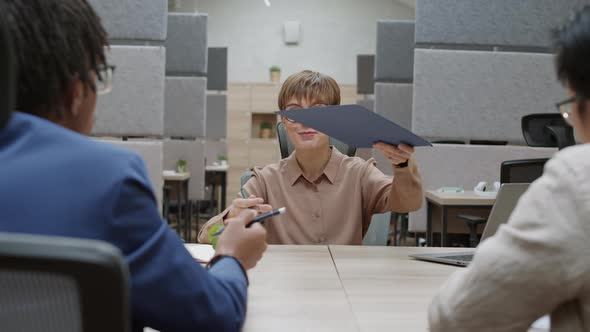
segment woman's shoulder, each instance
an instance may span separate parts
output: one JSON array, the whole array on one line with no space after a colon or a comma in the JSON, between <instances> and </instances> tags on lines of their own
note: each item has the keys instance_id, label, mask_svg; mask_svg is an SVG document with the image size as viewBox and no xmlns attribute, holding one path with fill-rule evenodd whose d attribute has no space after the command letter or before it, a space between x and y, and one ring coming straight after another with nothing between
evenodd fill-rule
<instances>
[{"instance_id":1,"label":"woman's shoulder","mask_svg":"<svg viewBox=\"0 0 590 332\"><path fill-rule=\"evenodd\" d=\"M278 175L285 166L286 164L286 159L283 159L275 163L270 164L263 166L256 166L252 168L253 175L264 178L271 176L275 176Z\"/></svg>"}]
</instances>

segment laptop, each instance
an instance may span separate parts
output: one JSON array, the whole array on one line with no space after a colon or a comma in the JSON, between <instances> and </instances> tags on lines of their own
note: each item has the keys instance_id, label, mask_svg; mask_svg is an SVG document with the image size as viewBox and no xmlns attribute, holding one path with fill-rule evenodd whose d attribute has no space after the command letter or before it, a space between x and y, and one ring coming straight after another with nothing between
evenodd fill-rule
<instances>
[{"instance_id":1,"label":"laptop","mask_svg":"<svg viewBox=\"0 0 590 332\"><path fill-rule=\"evenodd\" d=\"M495 203L490 213L484 229L481 240L482 242L496 233L500 225L507 222L518 201L521 196L528 188L529 184L516 184L508 183L502 185L497 194ZM468 266L474 256L475 248L471 251L465 252L425 254L420 254L410 255L410 257L420 260L460 266Z\"/></svg>"}]
</instances>

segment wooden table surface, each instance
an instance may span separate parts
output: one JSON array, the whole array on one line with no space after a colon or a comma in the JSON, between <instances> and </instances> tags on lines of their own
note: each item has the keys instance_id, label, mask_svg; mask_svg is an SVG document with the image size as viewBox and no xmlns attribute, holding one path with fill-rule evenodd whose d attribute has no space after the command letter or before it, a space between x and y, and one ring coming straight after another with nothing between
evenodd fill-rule
<instances>
[{"instance_id":1,"label":"wooden table surface","mask_svg":"<svg viewBox=\"0 0 590 332\"><path fill-rule=\"evenodd\" d=\"M407 332L428 331L427 312L431 300L436 291L453 272L462 268L420 261L409 258L409 254L464 251L464 248L371 247L367 246L275 246L271 245L258 265L249 272L250 285L248 293L248 311L244 332L263 331L343 331L402 331Z\"/></svg>"},{"instance_id":2,"label":"wooden table surface","mask_svg":"<svg viewBox=\"0 0 590 332\"><path fill-rule=\"evenodd\" d=\"M427 331L426 312L433 294L457 267L416 261L408 258L409 254L453 251L458 249L440 248L419 248L348 246L269 246L268 251L258 266L249 273L250 282L248 310L244 331L376 331L387 330L410 331Z\"/></svg>"}]
</instances>

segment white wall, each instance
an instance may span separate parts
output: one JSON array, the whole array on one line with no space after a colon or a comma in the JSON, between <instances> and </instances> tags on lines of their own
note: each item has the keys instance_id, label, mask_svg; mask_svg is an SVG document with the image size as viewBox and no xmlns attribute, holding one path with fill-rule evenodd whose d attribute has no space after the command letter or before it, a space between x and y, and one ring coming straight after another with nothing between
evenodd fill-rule
<instances>
[{"instance_id":1,"label":"white wall","mask_svg":"<svg viewBox=\"0 0 590 332\"><path fill-rule=\"evenodd\" d=\"M376 21L382 19L414 19L414 9L410 0L270 0L272 6L267 8L263 0L195 0L198 12L209 13L208 32L208 43L210 47L221 46L229 46L229 81L234 82L269 82L268 68L275 64L282 68L282 80L294 72L305 69L317 70L333 76L340 84L356 84L356 55L361 54L374 54L376 39ZM301 37L299 45L293 46L285 45L283 39L283 23L287 20L299 20L301 24Z\"/></svg>"}]
</instances>

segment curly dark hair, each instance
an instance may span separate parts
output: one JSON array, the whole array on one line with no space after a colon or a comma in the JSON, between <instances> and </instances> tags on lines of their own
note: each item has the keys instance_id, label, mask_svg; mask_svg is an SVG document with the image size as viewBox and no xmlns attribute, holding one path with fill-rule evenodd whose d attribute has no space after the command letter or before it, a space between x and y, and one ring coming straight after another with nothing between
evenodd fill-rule
<instances>
[{"instance_id":1,"label":"curly dark hair","mask_svg":"<svg viewBox=\"0 0 590 332\"><path fill-rule=\"evenodd\" d=\"M557 74L560 80L570 86L580 98L589 99L590 97L590 6L586 5L581 10L577 12L567 24L554 32L557 55L556 61L557 65Z\"/></svg>"},{"instance_id":2,"label":"curly dark hair","mask_svg":"<svg viewBox=\"0 0 590 332\"><path fill-rule=\"evenodd\" d=\"M108 45L107 34L101 24L100 19L86 0L0 0L2 7L1 15L8 21L9 34L13 37L16 62L18 67L16 109L42 117L61 116L64 110L63 100L73 79L77 78L90 89L95 89L91 71L98 73L100 65L105 64L105 49Z\"/></svg>"}]
</instances>

